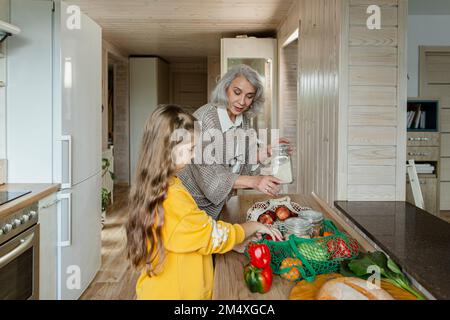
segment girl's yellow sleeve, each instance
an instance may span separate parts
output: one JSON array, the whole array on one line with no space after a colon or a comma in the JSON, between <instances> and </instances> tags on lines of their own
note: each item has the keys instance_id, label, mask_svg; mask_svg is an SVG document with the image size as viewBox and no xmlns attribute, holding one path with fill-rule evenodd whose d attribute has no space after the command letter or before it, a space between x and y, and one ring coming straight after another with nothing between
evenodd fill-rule
<instances>
[{"instance_id":1,"label":"girl's yellow sleeve","mask_svg":"<svg viewBox=\"0 0 450 320\"><path fill-rule=\"evenodd\" d=\"M176 212L179 219L177 224L170 230L165 241L167 250L178 253L197 252L201 254L206 255L217 253L225 253L232 250L234 246L244 241L245 237L244 229L238 224L233 225L222 221L216 221L209 216L205 211L200 210L191 196L184 190L178 190L169 195L163 208L167 211Z\"/></svg>"}]
</instances>

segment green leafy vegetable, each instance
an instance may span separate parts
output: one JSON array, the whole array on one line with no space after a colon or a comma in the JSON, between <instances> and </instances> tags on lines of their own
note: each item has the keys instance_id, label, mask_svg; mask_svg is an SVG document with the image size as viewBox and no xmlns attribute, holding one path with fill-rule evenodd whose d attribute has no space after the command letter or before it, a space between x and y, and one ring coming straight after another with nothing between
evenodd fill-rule
<instances>
[{"instance_id":1,"label":"green leafy vegetable","mask_svg":"<svg viewBox=\"0 0 450 320\"><path fill-rule=\"evenodd\" d=\"M377 266L380 270L380 274L383 279L398 287L403 289L409 292L415 296L420 300L424 300L424 297L413 288L412 287L409 280L395 263L382 252L377 251L370 253L362 253L355 259L349 262L342 263L340 271L343 276L350 276L361 278L367 280L372 275L369 271L371 266Z\"/></svg>"}]
</instances>

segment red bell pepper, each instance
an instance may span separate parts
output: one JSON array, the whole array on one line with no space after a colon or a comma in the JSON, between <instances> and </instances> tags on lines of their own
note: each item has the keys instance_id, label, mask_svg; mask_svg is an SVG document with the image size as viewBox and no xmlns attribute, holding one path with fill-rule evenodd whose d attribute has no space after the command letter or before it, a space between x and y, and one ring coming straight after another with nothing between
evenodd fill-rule
<instances>
[{"instance_id":1,"label":"red bell pepper","mask_svg":"<svg viewBox=\"0 0 450 320\"><path fill-rule=\"evenodd\" d=\"M272 284L273 276L272 270L269 265L265 269L258 268L254 266L250 263L244 267L244 278L248 288L251 292L256 293L254 292L263 293L267 293L270 289Z\"/></svg>"},{"instance_id":2,"label":"red bell pepper","mask_svg":"<svg viewBox=\"0 0 450 320\"><path fill-rule=\"evenodd\" d=\"M270 265L271 258L270 254L270 250L266 244L260 244L250 243L248 246L248 253L250 258L250 262L254 267L263 269Z\"/></svg>"}]
</instances>

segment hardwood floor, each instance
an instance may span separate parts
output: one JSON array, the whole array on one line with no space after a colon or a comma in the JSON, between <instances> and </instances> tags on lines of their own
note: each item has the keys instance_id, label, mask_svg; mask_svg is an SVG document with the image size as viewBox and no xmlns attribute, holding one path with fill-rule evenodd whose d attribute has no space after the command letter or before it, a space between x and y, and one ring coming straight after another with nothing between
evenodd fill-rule
<instances>
[{"instance_id":1,"label":"hardwood floor","mask_svg":"<svg viewBox=\"0 0 450 320\"><path fill-rule=\"evenodd\" d=\"M80 298L82 300L126 300L135 299L135 285L139 273L132 268L126 258L125 249L126 240L124 224L127 218L127 200L129 188L121 186L115 186L114 191L114 203L107 213L104 228L102 231L102 264L100 269L92 283Z\"/></svg>"},{"instance_id":2,"label":"hardwood floor","mask_svg":"<svg viewBox=\"0 0 450 320\"><path fill-rule=\"evenodd\" d=\"M450 211L441 211L440 216L442 219L450 223Z\"/></svg>"}]
</instances>

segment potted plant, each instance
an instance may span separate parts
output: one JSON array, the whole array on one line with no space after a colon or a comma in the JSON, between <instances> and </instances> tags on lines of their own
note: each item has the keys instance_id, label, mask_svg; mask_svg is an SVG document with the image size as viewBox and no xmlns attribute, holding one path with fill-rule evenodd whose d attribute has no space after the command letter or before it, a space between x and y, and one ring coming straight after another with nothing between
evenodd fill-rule
<instances>
[{"instance_id":1,"label":"potted plant","mask_svg":"<svg viewBox=\"0 0 450 320\"><path fill-rule=\"evenodd\" d=\"M102 223L104 222L106 215L106 210L111 200L111 191L103 187L102 186L101 194L101 198L102 216Z\"/></svg>"},{"instance_id":2,"label":"potted plant","mask_svg":"<svg viewBox=\"0 0 450 320\"><path fill-rule=\"evenodd\" d=\"M102 187L101 192L101 198L102 218L102 227L104 224L104 222L106 218L106 211L111 201L111 191L104 187ZM108 173L109 173L112 180L116 180L113 172L109 170L110 165L110 161L108 159L104 158L102 160L102 178Z\"/></svg>"}]
</instances>

